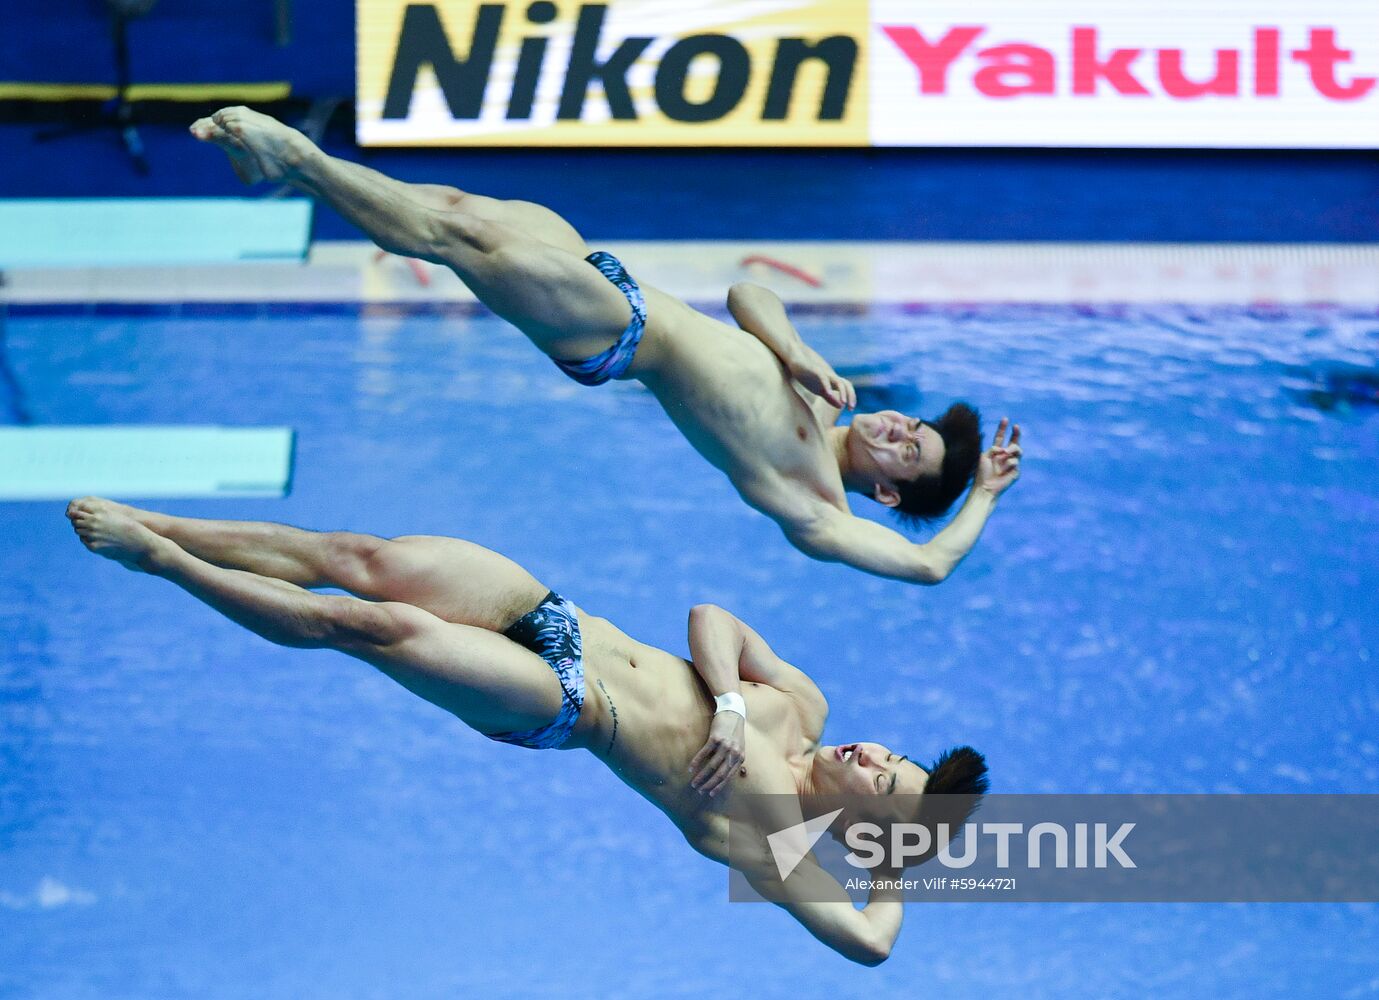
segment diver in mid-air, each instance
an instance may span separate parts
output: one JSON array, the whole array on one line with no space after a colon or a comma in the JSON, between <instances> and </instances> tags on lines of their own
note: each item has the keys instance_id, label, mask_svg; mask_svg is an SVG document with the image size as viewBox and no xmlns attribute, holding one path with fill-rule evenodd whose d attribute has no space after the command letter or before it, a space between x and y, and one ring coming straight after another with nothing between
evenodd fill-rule
<instances>
[{"instance_id":1,"label":"diver in mid-air","mask_svg":"<svg viewBox=\"0 0 1379 1000\"><path fill-rule=\"evenodd\" d=\"M283 646L336 650L357 657L493 740L532 748L586 749L667 816L694 850L742 872L763 895L784 907L819 940L854 961L875 965L887 958L901 927L902 905L897 882L879 873L867 905L859 911L833 877L808 856L791 873L781 874L767 845L770 834L826 812L829 799L849 798L849 822L913 815L932 793L960 803L959 827L987 787L985 761L969 747L952 748L926 769L877 743L820 745L829 704L806 673L780 659L756 632L720 607L699 604L689 614L690 661L636 641L605 619L589 614L547 588L516 563L479 545L453 538L414 536L390 540L348 532L317 533L278 524L178 518L89 497L69 504L67 515L81 541L93 552L171 582L243 627ZM750 793L731 813L734 850L729 858L727 801L733 788ZM341 589L354 596L316 594L311 587Z\"/></svg>"},{"instance_id":2,"label":"diver in mid-air","mask_svg":"<svg viewBox=\"0 0 1379 1000\"><path fill-rule=\"evenodd\" d=\"M737 284L728 293L728 307L740 330L714 319L654 288L640 286L613 255L591 251L571 225L548 208L526 201L502 201L442 186L405 184L357 164L329 156L297 130L246 108L229 108L194 123L192 133L226 151L240 179L282 181L324 199L386 250L449 266L486 306L519 329L573 379L592 386L616 377L638 379L654 394L670 418L698 451L727 475L745 502L772 518L796 547L816 559L841 562L878 575L929 585L943 581L974 546L999 496L1019 478L1021 429L1003 418L990 447L983 451L978 413L959 402L931 422L892 410L856 414L849 424L838 424L842 411L856 406L855 388L800 339L777 296L756 285ZM968 496L951 523L924 544L850 511L847 493L860 493L914 521L943 515L966 490Z\"/></svg>"}]
</instances>

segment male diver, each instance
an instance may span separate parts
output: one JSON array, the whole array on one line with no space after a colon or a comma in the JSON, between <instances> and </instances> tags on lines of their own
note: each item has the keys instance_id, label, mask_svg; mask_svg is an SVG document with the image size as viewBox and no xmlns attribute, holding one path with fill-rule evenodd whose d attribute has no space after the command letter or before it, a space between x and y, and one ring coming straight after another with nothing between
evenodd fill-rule
<instances>
[{"instance_id":1,"label":"male diver","mask_svg":"<svg viewBox=\"0 0 1379 1000\"><path fill-rule=\"evenodd\" d=\"M339 650L364 661L490 739L532 748L586 749L669 818L697 852L740 870L761 893L784 907L819 940L854 961L873 965L887 959L900 928L903 908L895 884L880 872L865 909L856 909L836 881L810 856L781 881L766 836L819 814L828 800L845 795L867 816L940 792L939 802L966 801L959 824L987 786L983 757L968 747L952 748L926 769L878 744L819 745L829 705L805 673L781 660L753 630L715 605L698 605L689 612L690 661L641 643L554 593L509 559L464 540L420 535L389 540L353 533L318 533L276 524L178 518L88 497L71 503L66 514L88 550L173 583L238 624L281 646ZM727 800L740 790L745 807L733 811L733 855L729 858ZM314 594L319 587L338 588L356 596Z\"/></svg>"},{"instance_id":2,"label":"male diver","mask_svg":"<svg viewBox=\"0 0 1379 1000\"><path fill-rule=\"evenodd\" d=\"M774 519L795 546L816 559L842 562L877 575L929 585L943 581L974 546L997 498L1019 476L1020 428L1003 419L991 448L982 452L978 414L960 402L931 422L892 411L856 414L848 425L837 424L843 409L856 407L855 388L800 339L777 296L760 286L737 284L728 293L728 308L741 329L733 328L650 286L639 286L612 254L592 252L570 224L547 208L526 201L501 201L448 187L402 183L357 164L330 157L295 129L246 108L228 108L192 124L192 134L225 150L242 181L281 181L325 200L385 250L449 266L487 307L519 329L575 381L594 386L613 378L638 380L650 390L692 446L727 475L745 502ZM851 513L846 494L862 493L911 521L931 520L944 514L971 483L967 498L952 521L927 543L917 544L896 531Z\"/></svg>"}]
</instances>

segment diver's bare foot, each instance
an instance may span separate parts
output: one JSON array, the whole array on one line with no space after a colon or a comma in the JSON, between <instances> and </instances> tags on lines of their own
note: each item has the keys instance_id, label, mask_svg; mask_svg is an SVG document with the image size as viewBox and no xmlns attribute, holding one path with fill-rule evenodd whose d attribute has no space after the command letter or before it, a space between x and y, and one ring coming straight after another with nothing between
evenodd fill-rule
<instances>
[{"instance_id":1,"label":"diver's bare foot","mask_svg":"<svg viewBox=\"0 0 1379 1000\"><path fill-rule=\"evenodd\" d=\"M128 517L159 535L164 535L163 528L167 522L168 515L101 498L83 498L104 505L106 509Z\"/></svg>"},{"instance_id":2,"label":"diver's bare foot","mask_svg":"<svg viewBox=\"0 0 1379 1000\"><path fill-rule=\"evenodd\" d=\"M263 180L276 181L291 180L311 146L310 141L299 132L270 117L243 107L229 107L191 125L191 133L200 140L213 143L226 152L237 175L248 185Z\"/></svg>"},{"instance_id":3,"label":"diver's bare foot","mask_svg":"<svg viewBox=\"0 0 1379 1000\"><path fill-rule=\"evenodd\" d=\"M244 184L252 185L265 179L264 171L255 158L242 144L223 129L210 117L197 120L190 127L191 133L199 140L211 143L221 148L228 156L235 173Z\"/></svg>"},{"instance_id":4,"label":"diver's bare foot","mask_svg":"<svg viewBox=\"0 0 1379 1000\"><path fill-rule=\"evenodd\" d=\"M132 508L99 498L87 497L72 501L65 512L81 541L90 551L118 562L133 570L147 571L150 559L159 546L170 544L140 523L131 514Z\"/></svg>"}]
</instances>

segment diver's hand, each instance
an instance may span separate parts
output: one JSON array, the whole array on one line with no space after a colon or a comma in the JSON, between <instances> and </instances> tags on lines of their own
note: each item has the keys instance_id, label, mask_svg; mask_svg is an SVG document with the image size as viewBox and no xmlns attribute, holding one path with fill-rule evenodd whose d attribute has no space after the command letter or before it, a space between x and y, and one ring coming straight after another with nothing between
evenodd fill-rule
<instances>
[{"instance_id":1,"label":"diver's hand","mask_svg":"<svg viewBox=\"0 0 1379 1000\"><path fill-rule=\"evenodd\" d=\"M835 370L813 349L802 343L789 361L788 368L791 376L807 389L823 398L832 405L841 409L856 409L856 393L851 383L837 374Z\"/></svg>"},{"instance_id":2,"label":"diver's hand","mask_svg":"<svg viewBox=\"0 0 1379 1000\"><path fill-rule=\"evenodd\" d=\"M997 497L1017 481L1020 474L1020 461L1022 450L1020 443L1021 429L1018 424L1011 426L1009 418L1002 418L996 432L992 447L982 454L975 476L974 487L986 490L993 497ZM1010 431L1009 440L1005 440L1008 427Z\"/></svg>"},{"instance_id":3,"label":"diver's hand","mask_svg":"<svg viewBox=\"0 0 1379 1000\"><path fill-rule=\"evenodd\" d=\"M691 786L701 793L713 797L726 790L737 775L739 767L745 759L745 721L741 715L731 711L720 711L713 717L707 742L691 761L689 768L692 775Z\"/></svg>"}]
</instances>

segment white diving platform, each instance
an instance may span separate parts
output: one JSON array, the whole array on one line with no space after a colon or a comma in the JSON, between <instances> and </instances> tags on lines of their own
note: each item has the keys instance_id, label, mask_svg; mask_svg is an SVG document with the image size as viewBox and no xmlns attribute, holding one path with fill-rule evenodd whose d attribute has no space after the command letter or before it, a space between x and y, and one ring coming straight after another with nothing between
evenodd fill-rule
<instances>
[{"instance_id":1,"label":"white diving platform","mask_svg":"<svg viewBox=\"0 0 1379 1000\"><path fill-rule=\"evenodd\" d=\"M244 497L281 498L290 491L296 444L291 428L170 427L152 426L45 426L37 427L0 427L0 501L64 500L91 494L123 500Z\"/></svg>"}]
</instances>

